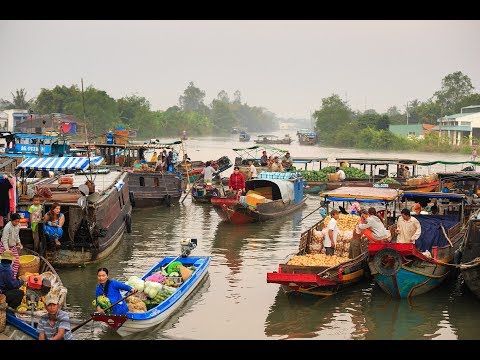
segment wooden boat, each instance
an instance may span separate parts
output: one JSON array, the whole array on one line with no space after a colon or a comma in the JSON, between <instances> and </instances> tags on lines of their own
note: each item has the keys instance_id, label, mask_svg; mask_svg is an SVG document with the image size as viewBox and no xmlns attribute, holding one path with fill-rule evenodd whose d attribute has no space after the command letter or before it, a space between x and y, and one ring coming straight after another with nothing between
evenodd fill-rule
<instances>
[{"instance_id":1,"label":"wooden boat","mask_svg":"<svg viewBox=\"0 0 480 360\"><path fill-rule=\"evenodd\" d=\"M293 141L287 133L283 138L279 138L278 136L274 135L258 135L257 139L253 141L257 144L289 144Z\"/></svg>"},{"instance_id":2,"label":"wooden boat","mask_svg":"<svg viewBox=\"0 0 480 360\"><path fill-rule=\"evenodd\" d=\"M318 141L318 137L317 133L312 130L307 129L303 129L298 131L297 130L297 135L299 143L302 145L315 145Z\"/></svg>"},{"instance_id":3,"label":"wooden boat","mask_svg":"<svg viewBox=\"0 0 480 360\"><path fill-rule=\"evenodd\" d=\"M251 135L245 132L246 131L241 131L239 134L239 141L242 142L246 142L250 141L251 136L249 136Z\"/></svg>"},{"instance_id":4,"label":"wooden boat","mask_svg":"<svg viewBox=\"0 0 480 360\"><path fill-rule=\"evenodd\" d=\"M206 203L211 204L211 198L216 197L226 197L225 187L221 184L216 184L202 183L200 184L193 185L192 192L192 197L195 202L202 203Z\"/></svg>"},{"instance_id":5,"label":"wooden boat","mask_svg":"<svg viewBox=\"0 0 480 360\"><path fill-rule=\"evenodd\" d=\"M367 260L368 254L367 247L368 239L361 238L361 253L353 259L353 254L349 253L350 239L342 239L340 243L338 240L334 255L350 258L330 266L325 266L325 264L308 266L289 264L295 255L289 255L284 263L279 264L278 270L267 274L267 283L279 283L287 294L306 296L330 296L363 279L368 269ZM327 212L337 204L352 201L368 204L376 202L381 202L385 204L385 208L388 214L388 208L394 206L398 199L398 193L391 189L372 189L368 191L364 188L345 187L326 193L321 193L327 205ZM324 229L326 217L301 234L297 256L317 254L323 253L323 239L316 238L316 232ZM347 220L350 215L341 215L339 219L339 227L350 226L357 224ZM354 227L348 229L353 233ZM323 259L317 259L314 261L323 261ZM311 263L313 259L308 261Z\"/></svg>"},{"instance_id":6,"label":"wooden boat","mask_svg":"<svg viewBox=\"0 0 480 360\"><path fill-rule=\"evenodd\" d=\"M304 183L302 177L297 177L295 173L290 173L262 172L255 178L246 180L246 187L247 195L239 198L221 197L212 197L211 202L219 215L223 221L235 224L242 224L260 221L275 219L295 211L305 204L306 197L303 193Z\"/></svg>"},{"instance_id":7,"label":"wooden boat","mask_svg":"<svg viewBox=\"0 0 480 360\"><path fill-rule=\"evenodd\" d=\"M466 284L472 293L474 293L480 300L480 210L476 210L469 218L464 238L462 243L461 250L460 272Z\"/></svg>"},{"instance_id":8,"label":"wooden boat","mask_svg":"<svg viewBox=\"0 0 480 360\"><path fill-rule=\"evenodd\" d=\"M211 256L204 256L192 257L188 256L186 257L166 257L161 260L146 273L141 279L144 280L151 275L161 270L161 268L175 261L179 261L183 266L188 267L194 266L195 268L189 278L182 282L180 286L168 297L160 303L148 308L146 312L129 312L124 315L108 315L97 313L92 315L94 321L100 321L104 322L114 329L120 336L126 336L149 329L162 323L167 319L184 304L189 295L199 288L200 283L206 277L209 264L211 260Z\"/></svg>"},{"instance_id":9,"label":"wooden boat","mask_svg":"<svg viewBox=\"0 0 480 360\"><path fill-rule=\"evenodd\" d=\"M86 170L90 163L83 158L30 158L19 164L18 169L22 170L22 189L17 201L17 209L25 215L29 216L28 209L31 204L31 197L35 192L48 195L44 190L48 190L52 196L40 198L45 211L49 211L51 205L56 202L61 205L61 211L65 217L60 247L47 249L45 236L43 231L39 230L40 238L42 245L42 253L53 266L77 266L101 260L110 255L120 242L125 231L131 232L131 214L132 208L126 171L111 171L107 174L98 174L91 178L80 175L73 175L72 184L58 184L59 175L52 178L33 179L26 177L35 170L50 171L67 171ZM31 228L24 228L20 230L22 243L32 245L33 241ZM93 181L93 186L85 186L86 180ZM86 196L80 191L85 191Z\"/></svg>"},{"instance_id":10,"label":"wooden boat","mask_svg":"<svg viewBox=\"0 0 480 360\"><path fill-rule=\"evenodd\" d=\"M407 298L425 293L439 286L447 277L454 267L449 264L454 260L454 253L459 247L464 234L463 219L463 207L465 200L465 195L460 194L405 192L402 198L419 201L426 199L438 199L449 203L451 211L447 209L443 215L414 215L419 221L422 227L422 233L415 243L369 243L369 268L375 280L385 292L396 298ZM453 202L458 209L453 211Z\"/></svg>"},{"instance_id":11,"label":"wooden boat","mask_svg":"<svg viewBox=\"0 0 480 360\"><path fill-rule=\"evenodd\" d=\"M25 312L21 312L14 309L8 309L6 315L6 327L4 333L9 339L16 340L37 340L39 335L36 329L40 316L46 313L46 309L38 310L33 309ZM66 307L66 301L67 289L64 287L60 277L50 263L44 257L32 250L25 248L20 251L19 255L31 255L36 256L39 260L38 273L51 281L52 289L49 291L56 291L60 298L60 303L62 307ZM33 290L27 287L26 292L28 296L28 301L33 300L36 302L42 301L40 297L47 295L39 290Z\"/></svg>"}]
</instances>

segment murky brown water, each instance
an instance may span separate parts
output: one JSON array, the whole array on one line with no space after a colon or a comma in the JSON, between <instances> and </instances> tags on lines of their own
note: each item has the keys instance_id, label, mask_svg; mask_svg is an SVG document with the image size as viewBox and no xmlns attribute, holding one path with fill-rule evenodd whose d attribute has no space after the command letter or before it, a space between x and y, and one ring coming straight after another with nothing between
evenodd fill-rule
<instances>
[{"instance_id":1,"label":"murky brown water","mask_svg":"<svg viewBox=\"0 0 480 360\"><path fill-rule=\"evenodd\" d=\"M373 281L364 281L332 297L313 301L286 297L278 285L266 283L266 273L275 270L280 262L289 254L297 251L300 233L319 220L317 212L300 221L305 216L318 207L320 198L312 195L302 210L276 221L238 226L219 223L219 218L211 206L193 204L189 197L182 203L167 207L133 210L133 234L126 234L120 245L109 258L101 263L75 269L62 269L58 271L69 291L67 299L71 316L76 320L88 319L96 284L96 270L100 265L109 268L111 277L125 282L130 275L142 275L162 257L168 255L179 256L179 240L183 237L198 238L198 246L192 255L212 255L208 276L198 291L167 321L151 331L138 334L126 339L162 339L169 338L192 339L453 339L479 339L480 312L479 301L468 292L460 279L452 278L434 291L408 301L392 299L378 288ZM312 156L327 157L332 161L337 157L394 157L425 160L469 161L466 155L458 155L369 152L355 150L302 146L295 143L282 147L290 150L292 156ZM192 160L207 160L226 155L233 161L236 155L231 148L252 146L254 142L240 143L236 134L228 138L191 139L187 141L187 151ZM123 339L102 324L90 322L75 333L77 339ZM444 166L432 167L430 171L444 171ZM420 173L427 173L429 169L421 168Z\"/></svg>"}]
</instances>

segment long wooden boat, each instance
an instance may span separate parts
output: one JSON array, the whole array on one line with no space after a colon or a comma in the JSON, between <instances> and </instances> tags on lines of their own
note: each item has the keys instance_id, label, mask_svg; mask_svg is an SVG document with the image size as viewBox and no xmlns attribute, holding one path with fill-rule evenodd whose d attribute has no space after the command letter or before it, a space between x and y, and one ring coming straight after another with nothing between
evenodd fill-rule
<instances>
[{"instance_id":1,"label":"long wooden boat","mask_svg":"<svg viewBox=\"0 0 480 360\"><path fill-rule=\"evenodd\" d=\"M241 131L239 134L239 141L242 142L246 142L250 141L251 136L249 136L251 135L245 132L246 131Z\"/></svg>"},{"instance_id":2,"label":"long wooden boat","mask_svg":"<svg viewBox=\"0 0 480 360\"><path fill-rule=\"evenodd\" d=\"M46 309L40 310L35 310L35 309L24 312L18 311L15 309L8 309L6 315L6 327L3 333L5 335L10 339L15 340L37 340L39 335L38 331L36 329L40 316L46 313ZM44 257L32 250L27 248L25 248L20 251L19 255L31 255L36 256L39 260L39 274L50 280L53 286L50 291L56 291L60 297L60 303L62 307L66 307L66 300L67 290L63 285L61 279L51 264ZM34 300L41 301L40 296L44 296L45 294L33 292ZM30 300L32 290L28 289L27 291L28 297ZM23 304L19 306L27 306Z\"/></svg>"},{"instance_id":3,"label":"long wooden boat","mask_svg":"<svg viewBox=\"0 0 480 360\"><path fill-rule=\"evenodd\" d=\"M403 192L404 199L420 201L424 199L439 199L457 204L457 210L447 211L442 215L414 215L420 222L422 229L420 237L414 243L369 243L368 247L369 255L369 265L370 271L380 288L393 297L400 298L408 298L425 293L439 286L447 277L454 267L450 264L454 259L455 251L459 248L464 235L463 216L463 205L465 201L465 195L459 194Z\"/></svg>"},{"instance_id":4,"label":"long wooden boat","mask_svg":"<svg viewBox=\"0 0 480 360\"><path fill-rule=\"evenodd\" d=\"M101 260L109 256L119 244L125 231L130 232L132 223L131 214L132 208L131 204L126 171L111 171L107 174L97 174L92 178L94 186L89 189L91 193L85 197L80 190L88 178L83 175L73 175L73 184L58 184L59 177L36 179L28 178L29 173L39 170L48 171L65 171L86 170L89 164L78 158L77 162L63 162L65 158L31 158L21 163L17 168L23 170L22 191L18 198L17 209L27 216L32 194L36 192L46 196L41 198L45 213L53 203L59 203L65 218L60 247L47 248L46 244L45 233L39 228L40 239L43 246L41 252L51 264L57 267L68 266L77 266ZM31 228L23 228L20 233L24 244L33 244ZM51 196L44 191L47 188Z\"/></svg>"},{"instance_id":5,"label":"long wooden boat","mask_svg":"<svg viewBox=\"0 0 480 360\"><path fill-rule=\"evenodd\" d=\"M174 202L178 202L183 192L182 187L182 179L181 175L175 172L133 171L129 171L128 176L128 185L131 199L136 207L140 208L163 205L169 205Z\"/></svg>"},{"instance_id":6,"label":"long wooden boat","mask_svg":"<svg viewBox=\"0 0 480 360\"><path fill-rule=\"evenodd\" d=\"M461 248L461 252L460 271L463 278L470 291L480 299L480 210L476 210L470 217L467 224L467 227Z\"/></svg>"},{"instance_id":7,"label":"long wooden boat","mask_svg":"<svg viewBox=\"0 0 480 360\"><path fill-rule=\"evenodd\" d=\"M302 145L315 145L318 141L318 137L317 133L312 130L307 129L303 129L298 131L297 130L297 135L299 143Z\"/></svg>"},{"instance_id":8,"label":"long wooden boat","mask_svg":"<svg viewBox=\"0 0 480 360\"><path fill-rule=\"evenodd\" d=\"M206 203L210 204L212 198L217 197L226 197L225 187L221 184L203 184L199 184L193 185L192 192L192 197L196 203Z\"/></svg>"},{"instance_id":9,"label":"long wooden boat","mask_svg":"<svg viewBox=\"0 0 480 360\"><path fill-rule=\"evenodd\" d=\"M169 296L159 303L149 308L147 307L147 312L129 312L124 315L105 314L95 313L92 314L93 320L104 322L114 329L120 336L128 336L149 329L162 323L167 319L184 304L186 299L199 287L208 272L207 270L211 260L210 256L189 257L166 257L161 260L148 271L141 279L144 280L153 274L161 271L161 268L175 261L181 262L182 266L195 268L190 276Z\"/></svg>"},{"instance_id":10,"label":"long wooden boat","mask_svg":"<svg viewBox=\"0 0 480 360\"><path fill-rule=\"evenodd\" d=\"M301 265L289 264L295 255L289 255L284 263L279 264L277 271L267 273L267 283L279 283L288 295L298 295L310 297L315 296L330 296L364 279L368 269L367 261L368 255L367 246L368 240L364 237L360 239L361 253L353 258L354 254L348 252L351 239L342 239L340 243L338 240L334 255L348 255L348 259L339 262L330 266L320 265ZM322 194L327 205L327 212L337 204L353 201L357 201L364 204L384 203L388 213L389 207L395 206L399 196L397 192L391 189L370 189L373 191L365 191L366 189L361 187L357 188L349 187ZM297 256L301 256L322 253L323 245L323 240L316 239L316 233L322 231L325 226L325 221L330 218L324 218L301 234ZM339 220L339 227L352 226L348 230L352 231L352 238L355 223L350 220L351 215L346 215L341 214ZM308 259L309 264L313 261L324 261L328 258Z\"/></svg>"},{"instance_id":11,"label":"long wooden boat","mask_svg":"<svg viewBox=\"0 0 480 360\"><path fill-rule=\"evenodd\" d=\"M274 135L258 135L257 139L253 141L257 144L266 144L270 145L275 144L289 144L293 141L287 133L283 138L279 138L278 136Z\"/></svg>"},{"instance_id":12,"label":"long wooden boat","mask_svg":"<svg viewBox=\"0 0 480 360\"><path fill-rule=\"evenodd\" d=\"M293 212L297 210L305 204L306 196L303 192L304 184L302 178L293 173L261 172L257 178L250 179L245 181L247 194L245 197L236 198L224 197L212 197L211 202L222 220L234 224L242 224L275 219ZM248 200L253 197L257 197L255 202Z\"/></svg>"}]
</instances>

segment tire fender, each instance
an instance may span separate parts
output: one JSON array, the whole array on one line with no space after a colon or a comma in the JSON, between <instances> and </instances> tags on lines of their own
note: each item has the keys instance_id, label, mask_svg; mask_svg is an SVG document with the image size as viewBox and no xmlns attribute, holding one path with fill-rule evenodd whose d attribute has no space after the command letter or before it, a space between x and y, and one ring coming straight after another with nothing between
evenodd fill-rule
<instances>
[{"instance_id":1,"label":"tire fender","mask_svg":"<svg viewBox=\"0 0 480 360\"><path fill-rule=\"evenodd\" d=\"M391 276L397 273L400 269L402 265L402 257L399 252L392 248L387 247L382 249L375 254L373 258L373 264L376 270L381 274L387 276Z\"/></svg>"}]
</instances>

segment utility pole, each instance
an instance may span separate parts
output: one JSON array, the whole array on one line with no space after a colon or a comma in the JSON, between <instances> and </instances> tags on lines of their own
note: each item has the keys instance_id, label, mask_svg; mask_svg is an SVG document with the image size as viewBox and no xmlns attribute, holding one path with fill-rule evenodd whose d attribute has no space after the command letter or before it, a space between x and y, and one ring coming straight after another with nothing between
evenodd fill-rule
<instances>
[{"instance_id":1,"label":"utility pole","mask_svg":"<svg viewBox=\"0 0 480 360\"><path fill-rule=\"evenodd\" d=\"M408 126L409 122L409 118L408 105L409 102L407 100L406 107L406 123Z\"/></svg>"}]
</instances>

